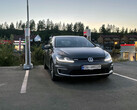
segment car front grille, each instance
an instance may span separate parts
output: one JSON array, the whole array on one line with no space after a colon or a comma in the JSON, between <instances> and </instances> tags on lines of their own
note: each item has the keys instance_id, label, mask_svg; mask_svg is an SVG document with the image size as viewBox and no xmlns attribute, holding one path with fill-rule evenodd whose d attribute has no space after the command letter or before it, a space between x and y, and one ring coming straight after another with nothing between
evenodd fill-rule
<instances>
[{"instance_id":1,"label":"car front grille","mask_svg":"<svg viewBox=\"0 0 137 110\"><path fill-rule=\"evenodd\" d=\"M88 58L75 58L74 61L81 61L79 62L84 61L88 62ZM105 61L104 60L104 58L100 57L102 58L93 58L93 62Z\"/></svg>"}]
</instances>

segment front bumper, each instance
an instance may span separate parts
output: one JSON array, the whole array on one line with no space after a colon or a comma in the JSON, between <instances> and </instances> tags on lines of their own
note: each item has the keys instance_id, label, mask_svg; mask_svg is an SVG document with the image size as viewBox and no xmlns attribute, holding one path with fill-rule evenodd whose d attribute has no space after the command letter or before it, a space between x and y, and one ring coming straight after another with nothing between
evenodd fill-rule
<instances>
[{"instance_id":1,"label":"front bumper","mask_svg":"<svg viewBox=\"0 0 137 110\"><path fill-rule=\"evenodd\" d=\"M92 62L94 63L85 62L87 63L83 62L76 62L71 64L69 63L57 63L55 66L56 75L58 76L62 76L63 78L63 76L72 77L77 77L92 76L98 76L105 75L109 75L113 73L113 63L111 62ZM82 70L81 67L82 66L84 65L101 65L101 69L97 70Z\"/></svg>"}]
</instances>

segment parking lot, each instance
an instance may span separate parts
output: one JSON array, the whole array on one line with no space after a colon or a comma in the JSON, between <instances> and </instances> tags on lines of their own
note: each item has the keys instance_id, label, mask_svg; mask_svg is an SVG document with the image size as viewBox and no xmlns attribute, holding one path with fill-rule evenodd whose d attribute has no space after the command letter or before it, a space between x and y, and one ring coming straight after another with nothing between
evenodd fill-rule
<instances>
[{"instance_id":1,"label":"parking lot","mask_svg":"<svg viewBox=\"0 0 137 110\"><path fill-rule=\"evenodd\" d=\"M114 66L114 74L112 75L108 78L99 78L95 77L89 78L80 78L70 79L66 78L56 82L51 81L48 71L43 69L43 66L37 66L33 69L29 71L26 71L21 68L23 67L0 67L0 110L110 110L108 109L115 110L136 110L137 106L137 62L123 62L121 63L115 63Z\"/></svg>"}]
</instances>

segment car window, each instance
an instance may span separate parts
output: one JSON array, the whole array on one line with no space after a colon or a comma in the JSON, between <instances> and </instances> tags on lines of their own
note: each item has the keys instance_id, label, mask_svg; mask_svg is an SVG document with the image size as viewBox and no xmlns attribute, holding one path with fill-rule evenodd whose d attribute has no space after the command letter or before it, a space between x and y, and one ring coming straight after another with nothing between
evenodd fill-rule
<instances>
[{"instance_id":1,"label":"car window","mask_svg":"<svg viewBox=\"0 0 137 110\"><path fill-rule=\"evenodd\" d=\"M55 47L94 47L94 45L89 41L85 38L83 37L84 38L80 37L57 37L55 40Z\"/></svg>"}]
</instances>

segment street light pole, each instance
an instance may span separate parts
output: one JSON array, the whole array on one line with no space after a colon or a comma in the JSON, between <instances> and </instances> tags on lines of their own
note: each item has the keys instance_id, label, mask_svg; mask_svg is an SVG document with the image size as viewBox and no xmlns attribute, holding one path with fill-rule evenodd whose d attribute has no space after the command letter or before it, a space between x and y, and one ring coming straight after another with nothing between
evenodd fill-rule
<instances>
[{"instance_id":1,"label":"street light pole","mask_svg":"<svg viewBox=\"0 0 137 110\"><path fill-rule=\"evenodd\" d=\"M29 28L29 4L28 0L27 1L27 28Z\"/></svg>"},{"instance_id":2,"label":"street light pole","mask_svg":"<svg viewBox=\"0 0 137 110\"><path fill-rule=\"evenodd\" d=\"M28 0L27 1L27 27L25 29L25 61L24 68L25 70L29 70L33 68L33 64L31 62L31 57L30 44L30 32L29 19L29 5Z\"/></svg>"}]
</instances>

